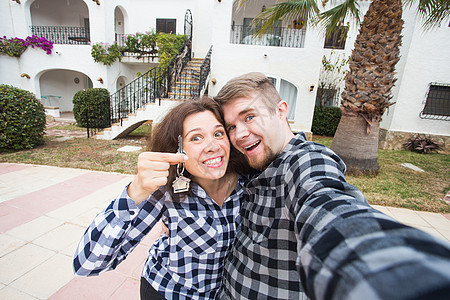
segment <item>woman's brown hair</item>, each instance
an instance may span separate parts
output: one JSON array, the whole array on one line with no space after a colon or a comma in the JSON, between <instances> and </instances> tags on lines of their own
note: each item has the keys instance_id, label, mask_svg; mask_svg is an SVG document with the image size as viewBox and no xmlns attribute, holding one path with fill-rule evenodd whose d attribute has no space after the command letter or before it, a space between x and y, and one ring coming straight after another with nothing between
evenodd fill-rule
<instances>
[{"instance_id":1,"label":"woman's brown hair","mask_svg":"<svg viewBox=\"0 0 450 300\"><path fill-rule=\"evenodd\" d=\"M183 123L186 118L192 114L198 113L206 111L210 111L222 125L225 125L222 112L217 102L206 96L205 96L197 100L189 100L178 105L170 110L161 122L155 126L149 138L148 150L154 152L161 152L176 153L178 149L178 136L183 134ZM227 172L232 172L247 173L252 171L242 154L233 148L230 143L230 158ZM172 189L172 183L176 177L176 166L170 166L168 180L166 186L170 192ZM189 177L191 176L185 169L184 176Z\"/></svg>"}]
</instances>

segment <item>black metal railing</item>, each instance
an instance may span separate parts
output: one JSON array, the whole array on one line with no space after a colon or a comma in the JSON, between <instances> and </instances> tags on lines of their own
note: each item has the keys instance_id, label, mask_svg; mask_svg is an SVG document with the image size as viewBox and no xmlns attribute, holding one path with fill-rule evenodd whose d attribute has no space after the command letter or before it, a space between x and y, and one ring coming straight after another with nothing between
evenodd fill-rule
<instances>
[{"instance_id":1,"label":"black metal railing","mask_svg":"<svg viewBox=\"0 0 450 300\"><path fill-rule=\"evenodd\" d=\"M85 27L78 27L56 26L31 26L32 34L37 36L46 38L47 40L51 41L55 44L65 44L84 45L89 44L90 40L90 36L89 29Z\"/></svg>"},{"instance_id":2,"label":"black metal railing","mask_svg":"<svg viewBox=\"0 0 450 300\"><path fill-rule=\"evenodd\" d=\"M137 109L142 108L148 103L154 103L156 99L167 98L172 85L176 82L178 69L181 67L179 72L180 74L184 65L185 56L189 61L191 54L191 41L188 39L179 52L178 56L171 60L164 72L162 74L160 68L156 67L151 69L111 95L111 105L110 118L112 123L118 123L122 124L124 118L125 118L130 114L136 113ZM182 64L178 64L180 60Z\"/></svg>"},{"instance_id":3,"label":"black metal railing","mask_svg":"<svg viewBox=\"0 0 450 300\"><path fill-rule=\"evenodd\" d=\"M131 113L135 113L137 109L143 107L145 104L155 102L159 95L158 84L157 68L153 68L148 71L111 95L111 104L110 118L112 123L120 122L122 124L123 119L127 117Z\"/></svg>"},{"instance_id":4,"label":"black metal railing","mask_svg":"<svg viewBox=\"0 0 450 300\"><path fill-rule=\"evenodd\" d=\"M154 47L149 48L145 47L141 49L135 49L131 52L127 49L125 48L123 52L122 52L125 57L131 57L139 59L145 59L149 60L154 61L154 59L158 57L158 50L155 43ZM126 47L127 34L117 34L116 32L115 36L115 40L118 45L122 47Z\"/></svg>"},{"instance_id":5,"label":"black metal railing","mask_svg":"<svg viewBox=\"0 0 450 300\"><path fill-rule=\"evenodd\" d=\"M259 37L253 35L254 30L250 26L238 25L231 25L231 36L230 43L235 44L257 45L264 46L291 47L296 48L304 48L306 30L304 26L302 29L287 28L283 27L276 27L272 28L269 32Z\"/></svg>"},{"instance_id":6,"label":"black metal railing","mask_svg":"<svg viewBox=\"0 0 450 300\"><path fill-rule=\"evenodd\" d=\"M89 117L89 112L87 109L85 112L85 116L86 128L87 138L89 138L95 136L99 131L103 130L104 126L103 128L98 128L98 127L94 125L99 120L95 120Z\"/></svg>"},{"instance_id":7,"label":"black metal railing","mask_svg":"<svg viewBox=\"0 0 450 300\"><path fill-rule=\"evenodd\" d=\"M200 70L200 75L198 87L197 96L200 96L201 91L205 86L208 75L209 77L211 61L212 50L212 46L211 46L201 65Z\"/></svg>"},{"instance_id":8,"label":"black metal railing","mask_svg":"<svg viewBox=\"0 0 450 300\"><path fill-rule=\"evenodd\" d=\"M180 75L177 79L175 84L171 90L169 94L169 98L178 99L195 99L199 97L204 87L205 87L207 78L210 72L210 64L211 60L212 46L211 46L207 54L203 60L195 62L191 60L191 63L186 65Z\"/></svg>"}]
</instances>

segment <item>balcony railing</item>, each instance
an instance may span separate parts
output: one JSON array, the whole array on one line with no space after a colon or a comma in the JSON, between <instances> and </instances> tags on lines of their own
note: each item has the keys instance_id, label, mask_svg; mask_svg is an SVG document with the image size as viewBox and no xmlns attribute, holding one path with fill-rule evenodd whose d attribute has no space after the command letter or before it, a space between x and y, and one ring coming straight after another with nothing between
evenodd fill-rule
<instances>
[{"instance_id":1,"label":"balcony railing","mask_svg":"<svg viewBox=\"0 0 450 300\"><path fill-rule=\"evenodd\" d=\"M138 50L134 50L133 52L124 51L123 54L126 57L130 57L140 59L145 59L149 62L151 61L151 62L155 61L153 60L158 57L158 51L155 44L155 48L143 48ZM125 42L127 38L127 34L119 34L115 33L115 39L116 43L120 46L126 46Z\"/></svg>"},{"instance_id":2,"label":"balcony railing","mask_svg":"<svg viewBox=\"0 0 450 300\"><path fill-rule=\"evenodd\" d=\"M46 39L51 41L55 44L65 44L84 45L89 44L90 38L89 29L85 27L77 27L55 26L31 26L32 34L41 37L45 37Z\"/></svg>"},{"instance_id":3,"label":"balcony railing","mask_svg":"<svg viewBox=\"0 0 450 300\"><path fill-rule=\"evenodd\" d=\"M242 25L231 25L231 43L234 44L259 45L264 46L273 46L284 47L303 48L304 45L306 29L297 29L281 27L275 27L268 33L264 34L260 37L253 36L253 31L254 31L251 27Z\"/></svg>"}]
</instances>

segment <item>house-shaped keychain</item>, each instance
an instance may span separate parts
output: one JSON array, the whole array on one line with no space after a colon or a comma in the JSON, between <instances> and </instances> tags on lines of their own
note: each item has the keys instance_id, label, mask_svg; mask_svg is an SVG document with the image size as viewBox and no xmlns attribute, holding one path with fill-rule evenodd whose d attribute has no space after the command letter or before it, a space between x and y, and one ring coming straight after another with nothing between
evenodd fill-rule
<instances>
[{"instance_id":1,"label":"house-shaped keychain","mask_svg":"<svg viewBox=\"0 0 450 300\"><path fill-rule=\"evenodd\" d=\"M178 193L185 192L189 191L190 181L191 181L190 179L183 176L179 176L181 177L178 177L173 181L172 186L174 190L174 193Z\"/></svg>"}]
</instances>

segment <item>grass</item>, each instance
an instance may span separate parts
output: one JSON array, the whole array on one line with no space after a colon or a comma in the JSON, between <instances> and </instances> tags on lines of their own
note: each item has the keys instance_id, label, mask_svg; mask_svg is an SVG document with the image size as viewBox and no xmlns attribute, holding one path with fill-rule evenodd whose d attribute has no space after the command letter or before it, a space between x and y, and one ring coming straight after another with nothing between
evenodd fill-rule
<instances>
[{"instance_id":1,"label":"grass","mask_svg":"<svg viewBox=\"0 0 450 300\"><path fill-rule=\"evenodd\" d=\"M450 188L450 155L438 154L420 154L407 151L379 150L380 173L376 176L347 176L347 181L360 189L371 204L375 204L441 213L450 213L450 206L443 199ZM4 152L0 154L0 162L24 163L88 169L131 174L135 174L137 158L140 152L118 152L117 149L125 145L136 145L145 148L146 140L145 136L150 130L150 125L142 125L126 138L112 141L81 138L76 138L58 143L57 137L45 137L45 144L30 150ZM401 163L412 163L426 172L417 172L400 166ZM314 140L329 147L333 138L323 137L314 137Z\"/></svg>"},{"instance_id":2,"label":"grass","mask_svg":"<svg viewBox=\"0 0 450 300\"><path fill-rule=\"evenodd\" d=\"M450 189L450 155L434 153L430 154L421 154L403 150L379 150L379 156L378 161L380 166L380 170L378 176L346 176L348 182L360 189L371 204L401 207L415 210L445 213L450 213L450 205L443 200L446 194ZM332 141L331 137L314 137L314 140L329 147ZM408 169L401 166L402 163L410 163L424 170L426 172L419 172Z\"/></svg>"}]
</instances>

